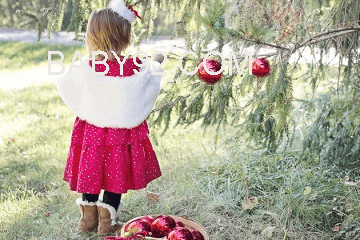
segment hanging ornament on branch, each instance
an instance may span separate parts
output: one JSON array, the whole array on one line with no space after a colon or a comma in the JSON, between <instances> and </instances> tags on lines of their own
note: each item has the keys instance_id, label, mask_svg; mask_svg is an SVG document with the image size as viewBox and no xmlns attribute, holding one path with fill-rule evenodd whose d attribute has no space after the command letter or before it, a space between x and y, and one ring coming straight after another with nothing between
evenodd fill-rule
<instances>
[{"instance_id":1,"label":"hanging ornament on branch","mask_svg":"<svg viewBox=\"0 0 360 240\"><path fill-rule=\"evenodd\" d=\"M215 75L211 75L210 72L215 73L216 73L222 68L221 63L214 59L206 59L206 67L208 70L207 72L203 64L203 62L202 60L198 66L199 67L198 71L198 74L199 78L209 85L213 85L214 84L220 80L222 75L222 72L219 72L221 73Z\"/></svg>"},{"instance_id":2,"label":"hanging ornament on branch","mask_svg":"<svg viewBox=\"0 0 360 240\"><path fill-rule=\"evenodd\" d=\"M270 65L268 60L264 58L255 59L254 60L252 63L252 74L257 77L264 77L270 74Z\"/></svg>"}]
</instances>

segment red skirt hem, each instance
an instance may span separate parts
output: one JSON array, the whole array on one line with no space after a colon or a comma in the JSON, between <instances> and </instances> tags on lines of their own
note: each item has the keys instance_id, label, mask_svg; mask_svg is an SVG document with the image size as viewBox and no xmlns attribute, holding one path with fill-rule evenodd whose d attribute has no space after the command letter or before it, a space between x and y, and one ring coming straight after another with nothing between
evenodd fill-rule
<instances>
[{"instance_id":1,"label":"red skirt hem","mask_svg":"<svg viewBox=\"0 0 360 240\"><path fill-rule=\"evenodd\" d=\"M69 183L70 190L80 193L91 194L99 194L102 189L114 193L125 193L129 190L137 190L145 188L149 183L162 175L155 152L147 135L148 131L146 121L137 127L130 129L123 129L101 128L97 127L77 118L75 121L72 138L64 173L63 180Z\"/></svg>"},{"instance_id":2,"label":"red skirt hem","mask_svg":"<svg viewBox=\"0 0 360 240\"><path fill-rule=\"evenodd\" d=\"M158 175L153 177L149 179L149 183L146 184L146 185L138 187L139 188L129 188L125 190L118 192L117 190L110 188L106 188L102 187L100 191L102 190L110 192L117 194L125 194L130 190L138 190L143 189L147 187L151 181L155 180L163 175L161 174ZM67 179L63 178L63 182L64 181L68 183L70 187L70 191L72 191L83 194L100 194L100 192L86 192L78 191L76 187L71 187L71 182Z\"/></svg>"}]
</instances>

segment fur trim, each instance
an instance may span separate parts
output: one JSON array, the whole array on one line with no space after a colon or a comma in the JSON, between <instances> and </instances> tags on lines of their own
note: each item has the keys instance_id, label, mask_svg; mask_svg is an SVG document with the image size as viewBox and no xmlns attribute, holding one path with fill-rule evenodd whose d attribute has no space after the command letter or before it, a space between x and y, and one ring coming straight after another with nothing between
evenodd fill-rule
<instances>
[{"instance_id":1,"label":"fur trim","mask_svg":"<svg viewBox=\"0 0 360 240\"><path fill-rule=\"evenodd\" d=\"M156 72L163 72L163 70L158 62L153 61L149 61L150 66L147 72L143 75L135 74L131 76L117 77L98 75L93 75L93 70L88 63L88 56L79 61L82 66L70 68L72 70L61 75L57 82L57 88L62 99L72 110L79 118L99 127L126 128L132 128L137 126L143 122L148 116L154 106L161 89L163 76L161 75L151 75L156 68ZM144 72L147 66L142 66L139 71Z\"/></svg>"},{"instance_id":2,"label":"fur trim","mask_svg":"<svg viewBox=\"0 0 360 240\"><path fill-rule=\"evenodd\" d=\"M119 213L124 209L125 205L125 204L122 200L119 205L119 207L117 211Z\"/></svg>"},{"instance_id":3,"label":"fur trim","mask_svg":"<svg viewBox=\"0 0 360 240\"><path fill-rule=\"evenodd\" d=\"M96 205L96 202L93 202L83 201L82 198L78 198L76 201L76 204L79 205L85 205L92 206Z\"/></svg>"},{"instance_id":4,"label":"fur trim","mask_svg":"<svg viewBox=\"0 0 360 240\"><path fill-rule=\"evenodd\" d=\"M112 0L109 4L109 8L120 15L122 17L127 20L131 23L134 21L135 17L134 13L128 8L123 0Z\"/></svg>"},{"instance_id":5,"label":"fur trim","mask_svg":"<svg viewBox=\"0 0 360 240\"><path fill-rule=\"evenodd\" d=\"M118 213L120 212L121 208L121 202L117 210L112 206L108 204L104 203L101 201L97 201L97 205L98 207L102 207L107 209L109 210L112 222L111 224L112 226L117 224L117 221L116 221Z\"/></svg>"},{"instance_id":6,"label":"fur trim","mask_svg":"<svg viewBox=\"0 0 360 240\"><path fill-rule=\"evenodd\" d=\"M117 210L112 206L103 202L103 198L101 197L98 198L100 199L96 202L97 206L100 206L108 209L111 215L112 222L112 226L113 225L117 224L116 219L117 215L124 209L125 205L126 204L122 201L121 200L119 206Z\"/></svg>"}]
</instances>

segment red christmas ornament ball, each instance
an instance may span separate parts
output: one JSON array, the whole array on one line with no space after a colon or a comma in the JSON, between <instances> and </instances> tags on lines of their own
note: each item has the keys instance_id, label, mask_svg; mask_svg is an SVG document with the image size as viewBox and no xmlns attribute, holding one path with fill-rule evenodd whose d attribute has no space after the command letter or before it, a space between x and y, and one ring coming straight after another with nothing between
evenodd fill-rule
<instances>
[{"instance_id":1,"label":"red christmas ornament ball","mask_svg":"<svg viewBox=\"0 0 360 240\"><path fill-rule=\"evenodd\" d=\"M144 220L150 223L151 225L153 223L154 219L152 216L144 216L139 219Z\"/></svg>"},{"instance_id":2,"label":"red christmas ornament ball","mask_svg":"<svg viewBox=\"0 0 360 240\"><path fill-rule=\"evenodd\" d=\"M178 220L176 222L176 227L185 227L184 223L182 221Z\"/></svg>"},{"instance_id":3,"label":"red christmas ornament ball","mask_svg":"<svg viewBox=\"0 0 360 240\"><path fill-rule=\"evenodd\" d=\"M152 225L152 237L159 238L165 237L166 236L176 227L176 223L174 219L169 216L165 215L159 215L154 221Z\"/></svg>"},{"instance_id":4,"label":"red christmas ornament ball","mask_svg":"<svg viewBox=\"0 0 360 240\"><path fill-rule=\"evenodd\" d=\"M172 231L170 232L167 238L169 240L193 240L192 234L191 233L187 228L183 227L177 227Z\"/></svg>"},{"instance_id":5,"label":"red christmas ornament ball","mask_svg":"<svg viewBox=\"0 0 360 240\"><path fill-rule=\"evenodd\" d=\"M138 219L132 222L128 225L125 228L126 231L130 231L135 228L139 229L142 232L147 233L144 235L147 235L150 231L151 233L152 228L151 223L150 223L147 221L142 219Z\"/></svg>"},{"instance_id":6,"label":"red christmas ornament ball","mask_svg":"<svg viewBox=\"0 0 360 240\"><path fill-rule=\"evenodd\" d=\"M252 63L252 74L257 77L264 77L270 74L270 65L268 60L264 58L260 58L258 59L254 59L254 61Z\"/></svg>"},{"instance_id":7,"label":"red christmas ornament ball","mask_svg":"<svg viewBox=\"0 0 360 240\"><path fill-rule=\"evenodd\" d=\"M115 236L108 236L103 239L105 240L128 240L128 238L127 237Z\"/></svg>"},{"instance_id":8,"label":"red christmas ornament ball","mask_svg":"<svg viewBox=\"0 0 360 240\"><path fill-rule=\"evenodd\" d=\"M194 229L191 229L190 232L192 233L193 239L194 240L205 240L204 236L198 231Z\"/></svg>"},{"instance_id":9,"label":"red christmas ornament ball","mask_svg":"<svg viewBox=\"0 0 360 240\"><path fill-rule=\"evenodd\" d=\"M219 81L221 79L222 73L215 75L211 75L207 72L206 71L203 65L203 61L202 60L198 66L199 67L198 71L198 74L199 78L208 84L212 85ZM209 72L217 72L221 69L221 65L217 60L213 59L206 59L206 66Z\"/></svg>"}]
</instances>

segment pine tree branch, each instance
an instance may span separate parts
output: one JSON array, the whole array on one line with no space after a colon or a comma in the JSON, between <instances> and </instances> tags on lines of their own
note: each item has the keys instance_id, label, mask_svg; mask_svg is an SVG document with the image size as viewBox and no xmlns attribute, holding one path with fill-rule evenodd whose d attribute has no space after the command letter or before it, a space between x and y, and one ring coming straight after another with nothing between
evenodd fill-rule
<instances>
[{"instance_id":1,"label":"pine tree branch","mask_svg":"<svg viewBox=\"0 0 360 240\"><path fill-rule=\"evenodd\" d=\"M284 50L288 50L292 53L296 51L298 49L307 45L316 43L321 42L326 40L344 35L360 30L360 26L356 27L341 28L332 30L331 30L317 34L317 35L311 37L300 43L295 43L293 47L291 48L272 43L267 42L259 40L247 38L242 36L237 36L238 38L246 41L253 42L260 45L264 45ZM278 51L266 54L260 54L256 56L258 57L269 57L278 54ZM184 50L188 50L186 48L180 47L176 45L173 45L173 47L180 48ZM243 56L235 56L239 59L243 59L245 57ZM326 36L328 34L332 34L328 36ZM203 53L207 53L205 50ZM321 37L324 36L326 37Z\"/></svg>"},{"instance_id":2,"label":"pine tree branch","mask_svg":"<svg viewBox=\"0 0 360 240\"><path fill-rule=\"evenodd\" d=\"M352 86L359 90L360 90L360 87L355 85L353 82Z\"/></svg>"},{"instance_id":3,"label":"pine tree branch","mask_svg":"<svg viewBox=\"0 0 360 240\"><path fill-rule=\"evenodd\" d=\"M164 104L164 105L152 110L151 112L154 113L152 112L160 111L165 108L172 108L175 104L181 100L184 100L190 96L192 94L189 94L185 96L179 96L173 101L166 104Z\"/></svg>"},{"instance_id":4,"label":"pine tree branch","mask_svg":"<svg viewBox=\"0 0 360 240\"><path fill-rule=\"evenodd\" d=\"M258 58L262 58L274 56L278 54L278 51L276 51L274 52L269 53L257 54L256 57ZM243 59L247 56L241 55L240 56L236 54L235 57L236 55L236 59ZM231 58L225 57L224 58L228 60Z\"/></svg>"},{"instance_id":5,"label":"pine tree branch","mask_svg":"<svg viewBox=\"0 0 360 240\"><path fill-rule=\"evenodd\" d=\"M52 13L52 9L50 8L44 8L39 11L41 14L39 14L38 19L39 21L46 17L51 11Z\"/></svg>"},{"instance_id":6,"label":"pine tree branch","mask_svg":"<svg viewBox=\"0 0 360 240\"><path fill-rule=\"evenodd\" d=\"M20 15L24 15L31 18L36 20L36 21L38 20L37 16L29 12L24 10L18 10L20 9L16 10L16 12L20 17Z\"/></svg>"},{"instance_id":7,"label":"pine tree branch","mask_svg":"<svg viewBox=\"0 0 360 240\"><path fill-rule=\"evenodd\" d=\"M293 52L302 47L309 44L312 44L320 42L336 37L344 35L350 33L360 30L360 26L356 27L341 28L332 30L331 30L324 32L318 34L314 36L309 38L301 43L295 44L295 45L292 51ZM330 34L332 35L326 36L328 34ZM333 33L335 33L335 34L331 34ZM321 37L324 36L326 37Z\"/></svg>"},{"instance_id":8,"label":"pine tree branch","mask_svg":"<svg viewBox=\"0 0 360 240\"><path fill-rule=\"evenodd\" d=\"M267 53L261 54L257 54L256 56L257 58L266 57L270 57L278 54L278 52L276 51L274 52ZM174 53L170 52L169 54L175 55L177 58L170 56L168 56L168 59L179 59L180 57L181 56ZM237 54L235 55L236 59L243 59L247 56L241 55L237 55ZM186 61L191 60L190 58L186 57L184 57L183 60ZM224 59L228 60L231 58L224 56L223 57ZM205 54L209 52L207 51L203 51L201 52ZM149 57L151 57L150 54Z\"/></svg>"},{"instance_id":9,"label":"pine tree branch","mask_svg":"<svg viewBox=\"0 0 360 240\"><path fill-rule=\"evenodd\" d=\"M263 41L254 39L247 38L242 36L238 36L238 38L246 41L253 42L259 45L264 45L279 49L286 50L290 51L291 49L287 47L276 44Z\"/></svg>"},{"instance_id":10,"label":"pine tree branch","mask_svg":"<svg viewBox=\"0 0 360 240\"><path fill-rule=\"evenodd\" d=\"M27 20L22 22L18 25L21 27L31 24L37 22L37 19L29 19Z\"/></svg>"},{"instance_id":11,"label":"pine tree branch","mask_svg":"<svg viewBox=\"0 0 360 240\"><path fill-rule=\"evenodd\" d=\"M282 46L281 46L277 44L266 42L260 40L252 39L244 37L240 37L240 39L242 39L246 41L253 42L260 45L265 45L271 47L277 48L279 49L286 50L290 51L290 48Z\"/></svg>"},{"instance_id":12,"label":"pine tree branch","mask_svg":"<svg viewBox=\"0 0 360 240\"><path fill-rule=\"evenodd\" d=\"M237 36L237 38L247 41L255 43L259 45L264 45L284 50L287 50L293 53L294 52L298 49L307 45L316 43L328 40L329 39L333 38L347 34L360 30L360 26L355 26L357 27L351 27L335 29L324 32L322 32L316 35L311 37L300 43L296 43L295 42L294 47L291 48L283 46L277 44L249 38L241 36ZM324 36L326 35L330 35L328 36ZM275 54L270 54L273 55Z\"/></svg>"}]
</instances>

